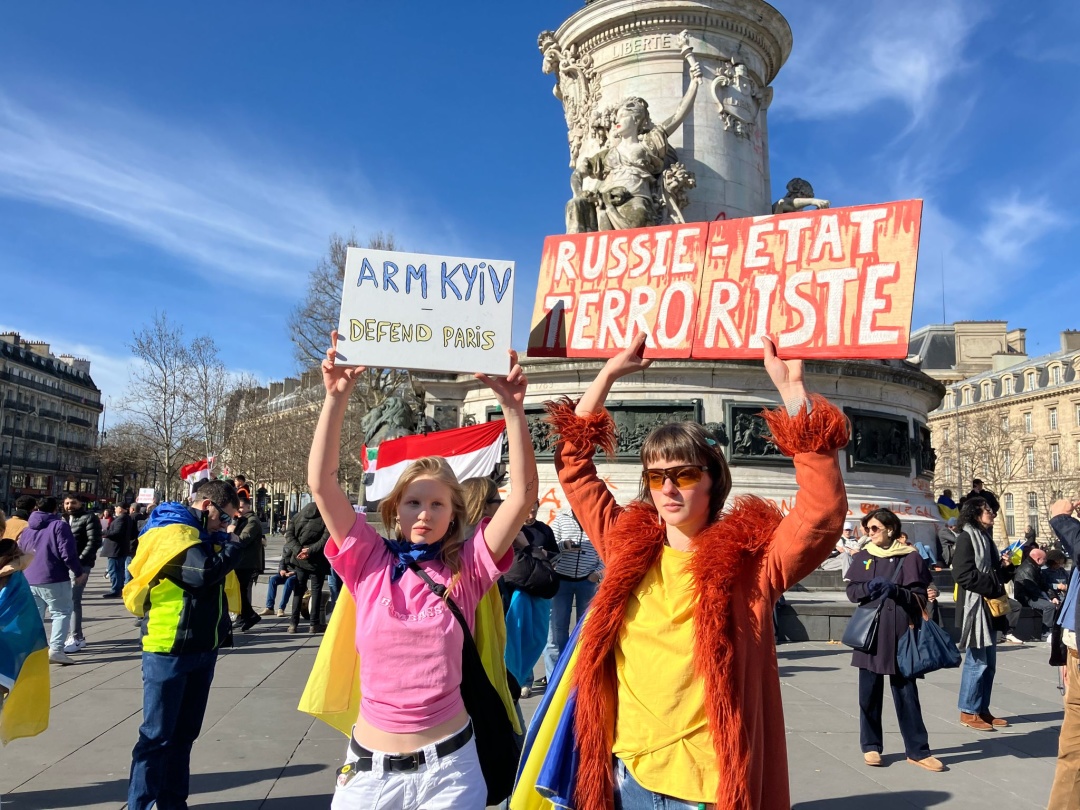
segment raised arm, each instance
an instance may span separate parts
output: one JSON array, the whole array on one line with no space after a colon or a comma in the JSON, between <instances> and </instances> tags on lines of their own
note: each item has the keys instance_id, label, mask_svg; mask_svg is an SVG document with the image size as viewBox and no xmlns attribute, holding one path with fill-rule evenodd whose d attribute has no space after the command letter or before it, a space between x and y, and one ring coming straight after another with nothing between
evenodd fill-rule
<instances>
[{"instance_id":1,"label":"raised arm","mask_svg":"<svg viewBox=\"0 0 1080 810\"><path fill-rule=\"evenodd\" d=\"M511 487L510 493L486 527L484 536L493 558L499 561L508 551L537 498L538 488L538 476L533 445L524 413L523 402L527 387L527 379L518 361L517 353L511 350L511 370L506 377L492 377L482 374L474 375L491 388L500 404L505 419L508 442L509 468Z\"/></svg>"},{"instance_id":2,"label":"raised arm","mask_svg":"<svg viewBox=\"0 0 1080 810\"><path fill-rule=\"evenodd\" d=\"M764 338L765 367L784 402L784 409L767 413L765 417L777 445L785 455L793 456L798 489L795 505L782 521L773 536L768 557L770 582L776 593L782 593L819 565L828 555L841 531L847 512L846 493L836 452L849 441L847 420L839 410L820 397L811 399L805 387L801 360L782 360L776 356L774 345L770 338Z\"/></svg>"},{"instance_id":3,"label":"raised arm","mask_svg":"<svg viewBox=\"0 0 1080 810\"><path fill-rule=\"evenodd\" d=\"M341 431L349 399L359 374L364 371L364 367L345 367L336 365L338 332L334 330L331 334L331 348L327 350L327 357L322 363L322 373L326 394L314 435L308 465L308 485L331 536L339 541L344 539L356 521L356 513L337 480L340 456Z\"/></svg>"},{"instance_id":4,"label":"raised arm","mask_svg":"<svg viewBox=\"0 0 1080 810\"><path fill-rule=\"evenodd\" d=\"M609 529L621 511L606 484L598 476L592 459L598 443L608 452L614 451L614 425L603 405L614 382L621 378L648 368L653 361L643 357L647 335L640 333L632 338L628 347L608 361L575 406L567 400L548 404L549 421L558 437L555 455L555 464L561 485L581 526L602 559L607 558L606 539Z\"/></svg>"},{"instance_id":5,"label":"raised arm","mask_svg":"<svg viewBox=\"0 0 1080 810\"><path fill-rule=\"evenodd\" d=\"M702 74L700 66L694 61L690 61L691 82L675 112L660 125L669 136L679 128L691 110L699 87L702 82Z\"/></svg>"}]
</instances>

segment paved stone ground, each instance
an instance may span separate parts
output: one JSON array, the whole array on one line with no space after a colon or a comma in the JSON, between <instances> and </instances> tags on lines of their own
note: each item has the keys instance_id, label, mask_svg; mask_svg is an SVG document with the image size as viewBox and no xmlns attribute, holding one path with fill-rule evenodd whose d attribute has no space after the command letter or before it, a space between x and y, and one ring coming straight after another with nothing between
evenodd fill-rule
<instances>
[{"instance_id":1,"label":"paved stone ground","mask_svg":"<svg viewBox=\"0 0 1080 810\"><path fill-rule=\"evenodd\" d=\"M932 749L948 765L948 773L931 774L905 762L894 716L886 705L886 768L870 769L861 764L856 713L856 671L849 666L849 653L838 645L820 642L782 645L779 655L788 732L789 773L797 810L896 810L914 808L970 808L982 805L1020 810L1045 807L1054 768L1062 705L1044 645L1002 645L994 701L994 711L1015 721L1006 731L982 734L959 727L956 704L959 670L933 674L920 688ZM192 806L244 810L298 810L328 806L335 771L346 743L341 735L294 709L315 655L319 638L284 634L286 620L270 616L220 656L203 731L193 751ZM96 568L85 596L87 647L74 667L53 667L51 728L36 738L15 741L0 752L1 810L45 810L49 808L123 808L130 751L136 739L141 711L140 658L132 620L115 601L99 599L106 586ZM527 717L535 709L538 697L523 702Z\"/></svg>"}]
</instances>

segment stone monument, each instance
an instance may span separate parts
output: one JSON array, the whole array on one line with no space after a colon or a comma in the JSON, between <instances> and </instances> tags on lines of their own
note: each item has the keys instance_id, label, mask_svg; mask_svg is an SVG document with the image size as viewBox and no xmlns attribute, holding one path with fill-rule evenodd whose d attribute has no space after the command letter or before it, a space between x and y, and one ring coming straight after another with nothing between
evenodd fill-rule
<instances>
[{"instance_id":1,"label":"stone monument","mask_svg":"<svg viewBox=\"0 0 1080 810\"><path fill-rule=\"evenodd\" d=\"M586 5L555 30L540 34L541 70L554 78L554 91L566 120L572 197L565 207L568 233L783 213L828 205L803 178L793 178L776 204L770 186L767 116L773 81L792 48L792 33L782 15L762 0L600 0ZM615 459L597 458L599 472L622 503L636 496L640 485L639 448L652 426L674 420L695 420L705 425L725 451L733 472L733 494L752 493L770 499L786 512L797 490L792 464L772 443L759 411L779 402L761 362L665 360L615 384L607 404L619 432ZM841 455L852 518L879 506L896 510L912 540L929 540L936 532L936 514L931 486L934 462L926 416L943 398L943 386L904 361L818 361L804 364L808 385L842 407L852 421L852 442ZM542 421L544 399L580 396L602 367L602 360L525 359L530 385L526 408L541 478L541 518L547 520L567 505L550 462L552 448ZM499 418L496 400L468 375L424 375L431 413L459 413L463 424Z\"/></svg>"}]
</instances>

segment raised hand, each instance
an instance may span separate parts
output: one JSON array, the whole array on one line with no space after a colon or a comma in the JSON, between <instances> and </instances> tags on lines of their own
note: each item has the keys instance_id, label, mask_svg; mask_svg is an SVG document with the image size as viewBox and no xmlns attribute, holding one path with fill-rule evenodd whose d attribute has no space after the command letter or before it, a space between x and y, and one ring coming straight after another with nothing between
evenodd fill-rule
<instances>
[{"instance_id":1,"label":"raised hand","mask_svg":"<svg viewBox=\"0 0 1080 810\"><path fill-rule=\"evenodd\" d=\"M322 361L321 367L324 385L328 394L332 396L348 395L355 385L360 374L366 369L362 366L336 366L338 330L332 330L331 335L331 346L326 353L326 359Z\"/></svg>"},{"instance_id":2,"label":"raised hand","mask_svg":"<svg viewBox=\"0 0 1080 810\"><path fill-rule=\"evenodd\" d=\"M510 349L510 372L504 377L500 376L492 377L482 373L474 374L475 378L481 381L493 391L499 404L505 409L511 407L523 408L523 404L528 382L527 378L518 361L518 353Z\"/></svg>"},{"instance_id":3,"label":"raised hand","mask_svg":"<svg viewBox=\"0 0 1080 810\"><path fill-rule=\"evenodd\" d=\"M803 372L803 363L802 359L782 360L777 356L775 345L770 337L763 337L762 341L764 348L764 366L774 385L786 403L805 399L807 395L804 383Z\"/></svg>"},{"instance_id":4,"label":"raised hand","mask_svg":"<svg viewBox=\"0 0 1080 810\"><path fill-rule=\"evenodd\" d=\"M644 332L638 332L631 340L629 346L607 361L602 372L614 380L645 369L652 365L653 359L644 359L644 352L647 336Z\"/></svg>"}]
</instances>

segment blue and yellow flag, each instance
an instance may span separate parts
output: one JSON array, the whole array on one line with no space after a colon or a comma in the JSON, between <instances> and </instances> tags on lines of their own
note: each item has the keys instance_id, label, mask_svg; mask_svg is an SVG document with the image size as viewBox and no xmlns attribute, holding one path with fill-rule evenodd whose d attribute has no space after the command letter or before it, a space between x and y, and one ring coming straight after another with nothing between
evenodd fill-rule
<instances>
[{"instance_id":1,"label":"blue and yellow flag","mask_svg":"<svg viewBox=\"0 0 1080 810\"><path fill-rule=\"evenodd\" d=\"M184 505L177 503L164 503L154 510L140 534L138 550L128 569L132 579L123 588L123 600L129 611L139 617L143 617L148 593L163 568L178 555L201 542L201 533L194 518ZM234 572L229 572L225 582L225 591L230 612L239 614L241 607L239 582Z\"/></svg>"},{"instance_id":2,"label":"blue and yellow flag","mask_svg":"<svg viewBox=\"0 0 1080 810\"><path fill-rule=\"evenodd\" d=\"M0 685L9 692L0 709L0 743L5 745L13 739L38 735L48 727L50 704L50 682L47 640L43 624L28 583L22 571L11 574L6 586L0 592Z\"/></svg>"},{"instance_id":3,"label":"blue and yellow flag","mask_svg":"<svg viewBox=\"0 0 1080 810\"><path fill-rule=\"evenodd\" d=\"M509 802L510 810L550 810L554 808L573 808L573 797L576 784L579 760L574 732L574 717L576 706L576 689L572 686L573 676L579 657L579 642L581 629L588 618L588 613L578 623L549 681L546 692L531 721L519 763L515 787Z\"/></svg>"}]
</instances>

